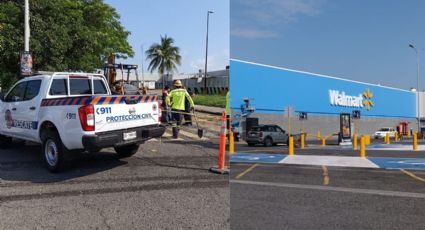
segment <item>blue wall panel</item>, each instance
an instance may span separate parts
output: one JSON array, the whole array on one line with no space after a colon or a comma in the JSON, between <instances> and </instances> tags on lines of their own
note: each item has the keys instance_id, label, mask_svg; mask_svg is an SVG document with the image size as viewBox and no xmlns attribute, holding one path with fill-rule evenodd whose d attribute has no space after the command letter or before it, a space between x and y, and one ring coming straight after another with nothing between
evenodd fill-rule
<instances>
[{"instance_id":1,"label":"blue wall panel","mask_svg":"<svg viewBox=\"0 0 425 230\"><path fill-rule=\"evenodd\" d=\"M230 60L230 69L231 107L238 110L243 102L243 98L248 98L253 99L253 105L256 109L256 112L271 113L283 110L285 106L291 106L297 111L301 111L318 114L338 114L344 112L350 113L354 110L360 110L363 117L365 116L416 118L416 100L415 93L409 91L377 86L369 84L357 82L290 70L266 66L235 60ZM329 90L336 90L351 96L358 96L369 89L373 96L370 100L375 104L370 109L339 106L331 105L330 100Z\"/></svg>"}]
</instances>

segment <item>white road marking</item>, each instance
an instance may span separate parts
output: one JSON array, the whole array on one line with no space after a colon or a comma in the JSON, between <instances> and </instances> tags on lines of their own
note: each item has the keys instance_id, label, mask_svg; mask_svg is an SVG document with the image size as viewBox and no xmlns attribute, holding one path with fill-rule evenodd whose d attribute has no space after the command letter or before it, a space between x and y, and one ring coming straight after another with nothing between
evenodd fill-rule
<instances>
[{"instance_id":1,"label":"white road marking","mask_svg":"<svg viewBox=\"0 0 425 230\"><path fill-rule=\"evenodd\" d=\"M284 159L279 163L287 164L308 165L314 165L321 166L323 165L328 166L351 167L374 168L379 168L379 166L375 164L366 158L357 157L341 156L325 156L303 155L297 155L293 156L289 156Z\"/></svg>"},{"instance_id":2,"label":"white road marking","mask_svg":"<svg viewBox=\"0 0 425 230\"><path fill-rule=\"evenodd\" d=\"M309 185L297 184L285 183L263 182L254 181L238 180L230 180L230 183L250 185L265 186L279 187L286 188L301 189L318 190L325 191L344 192L358 194L378 195L383 196L399 197L410 198L420 198L425 199L425 194L423 193L406 192L396 191L385 190L369 189L352 188L340 187L329 186L315 185Z\"/></svg>"}]
</instances>

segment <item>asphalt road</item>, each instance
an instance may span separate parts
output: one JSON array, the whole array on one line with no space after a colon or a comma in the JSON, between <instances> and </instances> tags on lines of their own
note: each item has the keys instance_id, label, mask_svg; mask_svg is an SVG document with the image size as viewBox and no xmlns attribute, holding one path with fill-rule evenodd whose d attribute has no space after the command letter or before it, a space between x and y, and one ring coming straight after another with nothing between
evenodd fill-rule
<instances>
[{"instance_id":1,"label":"asphalt road","mask_svg":"<svg viewBox=\"0 0 425 230\"><path fill-rule=\"evenodd\" d=\"M0 151L0 229L228 229L230 224L229 184L227 175L218 175L208 172L209 168L217 163L218 146L215 140L200 140L182 136L179 140L162 139L150 141L142 145L138 153L129 158L119 159L112 149L104 149L100 153L82 156L75 160L67 171L57 174L51 174L44 167L40 150L40 146L17 143L13 148Z\"/></svg>"},{"instance_id":2,"label":"asphalt road","mask_svg":"<svg viewBox=\"0 0 425 230\"><path fill-rule=\"evenodd\" d=\"M230 184L231 192L231 229L425 229L425 171L372 169L316 166L303 166L271 164L252 164L232 163Z\"/></svg>"}]
</instances>

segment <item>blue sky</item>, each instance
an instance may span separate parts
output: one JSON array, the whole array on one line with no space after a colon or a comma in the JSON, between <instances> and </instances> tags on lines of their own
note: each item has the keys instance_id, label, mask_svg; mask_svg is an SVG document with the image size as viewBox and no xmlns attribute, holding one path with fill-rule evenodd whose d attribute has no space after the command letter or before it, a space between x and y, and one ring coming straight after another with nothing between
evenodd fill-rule
<instances>
[{"instance_id":1,"label":"blue sky","mask_svg":"<svg viewBox=\"0 0 425 230\"><path fill-rule=\"evenodd\" d=\"M398 1L377 0L371 1L361 0L357 1L341 0L232 0L230 4L231 52L231 58L239 59L293 69L328 75L406 89L416 86L416 55L413 49L409 48L407 44L412 43L420 50L421 58L420 89L425 90L425 33L425 1L420 0Z\"/></svg>"},{"instance_id":2,"label":"blue sky","mask_svg":"<svg viewBox=\"0 0 425 230\"><path fill-rule=\"evenodd\" d=\"M206 29L206 16L208 10L215 12L210 15L209 33L208 70L216 70L223 69L228 65L229 53L229 0L181 0L177 1L163 0L150 1L146 0L137 1L125 0L105 0L105 2L116 8L121 17L120 21L126 29L132 33L129 37L129 41L135 52L135 56L122 62L141 65L142 59L141 45L146 50L155 42L160 42L160 35L167 35L174 38L176 46L180 47L182 59L182 64L178 69L180 73L191 73L198 72L198 69L204 69ZM145 72L148 65L145 61Z\"/></svg>"}]
</instances>

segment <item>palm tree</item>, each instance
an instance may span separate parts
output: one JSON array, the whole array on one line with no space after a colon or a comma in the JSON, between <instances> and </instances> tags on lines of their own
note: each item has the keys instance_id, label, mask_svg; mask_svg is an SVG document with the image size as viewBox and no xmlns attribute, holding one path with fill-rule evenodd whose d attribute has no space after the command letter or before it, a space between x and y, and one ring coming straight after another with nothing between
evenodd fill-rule
<instances>
[{"instance_id":1,"label":"palm tree","mask_svg":"<svg viewBox=\"0 0 425 230\"><path fill-rule=\"evenodd\" d=\"M181 57L179 53L179 47L174 46L174 39L166 35L161 37L161 44L155 43L145 52L146 56L146 59L150 61L148 68L151 73L156 70L158 70L158 72L162 78L162 88L164 88L164 76L163 76L166 71L169 76L169 72L177 71L177 65L180 65L181 61Z\"/></svg>"}]
</instances>

